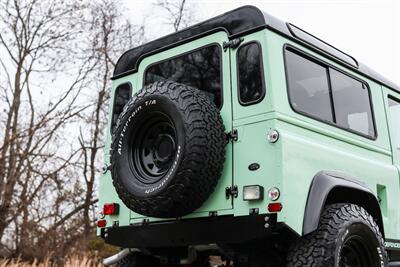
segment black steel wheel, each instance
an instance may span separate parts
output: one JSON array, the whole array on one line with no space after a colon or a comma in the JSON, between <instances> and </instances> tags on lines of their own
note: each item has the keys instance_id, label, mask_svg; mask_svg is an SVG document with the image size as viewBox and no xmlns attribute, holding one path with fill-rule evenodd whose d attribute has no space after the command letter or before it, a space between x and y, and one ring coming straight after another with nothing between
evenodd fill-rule
<instances>
[{"instance_id":1,"label":"black steel wheel","mask_svg":"<svg viewBox=\"0 0 400 267\"><path fill-rule=\"evenodd\" d=\"M171 119L166 114L159 112L151 112L140 122L135 126L136 130L132 135L132 139L133 143L131 147L132 151L131 159L132 169L135 173L135 177L144 183L149 184L157 183L172 167L174 156L177 150L176 129Z\"/></svg>"},{"instance_id":2,"label":"black steel wheel","mask_svg":"<svg viewBox=\"0 0 400 267\"><path fill-rule=\"evenodd\" d=\"M364 237L357 234L353 234L345 240L339 256L339 267L362 267L375 266L373 257L374 251L371 251L371 246L368 245L369 240L365 239Z\"/></svg>"},{"instance_id":3,"label":"black steel wheel","mask_svg":"<svg viewBox=\"0 0 400 267\"><path fill-rule=\"evenodd\" d=\"M362 207L352 204L333 204L326 207L323 213L317 230L309 234L298 239L290 249L287 258L287 266L291 267L295 266L348 267L385 267L388 263L388 258L383 239L379 228L372 216Z\"/></svg>"}]
</instances>

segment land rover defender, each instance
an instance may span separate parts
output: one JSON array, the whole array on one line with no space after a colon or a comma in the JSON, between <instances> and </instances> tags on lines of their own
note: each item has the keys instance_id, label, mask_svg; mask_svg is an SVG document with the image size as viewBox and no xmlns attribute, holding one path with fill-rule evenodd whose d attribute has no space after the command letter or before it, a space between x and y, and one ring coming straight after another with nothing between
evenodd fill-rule
<instances>
[{"instance_id":1,"label":"land rover defender","mask_svg":"<svg viewBox=\"0 0 400 267\"><path fill-rule=\"evenodd\" d=\"M220 257L220 266L400 266L400 88L352 57L292 24L283 22L253 6L245 6L124 52L117 62L112 80L109 127L105 148L105 167L99 183L99 204L98 233L107 243L120 247L121 252L105 260L106 265L116 263L120 266L210 266L209 256Z\"/></svg>"}]
</instances>

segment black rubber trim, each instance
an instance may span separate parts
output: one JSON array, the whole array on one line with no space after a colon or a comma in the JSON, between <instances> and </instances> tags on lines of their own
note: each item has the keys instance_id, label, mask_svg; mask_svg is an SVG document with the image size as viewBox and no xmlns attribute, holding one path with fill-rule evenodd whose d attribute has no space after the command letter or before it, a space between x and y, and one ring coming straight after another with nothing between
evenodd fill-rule
<instances>
[{"instance_id":1,"label":"black rubber trim","mask_svg":"<svg viewBox=\"0 0 400 267\"><path fill-rule=\"evenodd\" d=\"M331 191L332 190L337 187L351 189L363 192L376 201L376 204L379 209L378 201L373 192L365 185L361 183L356 179L345 174L336 172L328 171L321 171L314 176L309 192L303 220L303 235L306 235L314 231L318 228L319 221L326 202L328 196ZM382 218L380 218L380 222L377 223L382 227ZM381 230L383 237L384 235L383 228Z\"/></svg>"},{"instance_id":2,"label":"black rubber trim","mask_svg":"<svg viewBox=\"0 0 400 267\"><path fill-rule=\"evenodd\" d=\"M214 29L219 29L221 31L225 31L228 35L232 35L247 31L262 26L266 24L266 20L263 13L259 9L252 6L245 6L202 22L172 34L168 35L134 48L127 51L119 58L114 71L114 76L118 75L133 69L137 69L142 55L150 53L169 45L203 35L206 32L216 31Z\"/></svg>"},{"instance_id":3,"label":"black rubber trim","mask_svg":"<svg viewBox=\"0 0 400 267\"><path fill-rule=\"evenodd\" d=\"M111 227L106 229L106 234L102 233L106 243L126 248L143 247L149 248L152 247L168 247L194 245L209 244L213 243L220 244L225 244L240 243L262 238L271 235L273 226L267 229L264 227L266 214L262 215L255 215L235 217L233 216L224 216L201 218L153 223L142 225L134 225L118 227Z\"/></svg>"}]
</instances>

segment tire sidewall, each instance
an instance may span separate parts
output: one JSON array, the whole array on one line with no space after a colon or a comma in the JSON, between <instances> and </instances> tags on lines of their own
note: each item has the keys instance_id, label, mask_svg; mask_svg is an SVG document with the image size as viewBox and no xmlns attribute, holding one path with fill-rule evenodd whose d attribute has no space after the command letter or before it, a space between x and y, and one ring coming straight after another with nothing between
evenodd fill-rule
<instances>
[{"instance_id":1,"label":"tire sidewall","mask_svg":"<svg viewBox=\"0 0 400 267\"><path fill-rule=\"evenodd\" d=\"M126 192L133 195L138 198L149 198L159 194L168 188L169 185L173 182L175 174L178 172L185 144L185 132L184 121L181 114L173 101L163 95L153 94L145 94L141 97L136 95L121 118L114 134L113 142L115 145L112 155L112 161L116 165L113 166L114 176L123 187ZM175 128L177 147L172 166L167 172L158 182L151 184L142 183L133 168L132 161L132 155L133 137L139 129L135 126L141 124L151 112L160 112L167 116L173 124Z\"/></svg>"},{"instance_id":2,"label":"tire sidewall","mask_svg":"<svg viewBox=\"0 0 400 267\"><path fill-rule=\"evenodd\" d=\"M385 259L382 252L385 248L382 245L378 238L373 231L371 227L362 220L356 220L352 220L346 221L338 235L337 241L336 248L334 252L334 266L339 267L340 262L342 255L344 244L351 238L355 236L361 237L364 243L367 247L370 253L374 266L379 266L386 267Z\"/></svg>"}]
</instances>

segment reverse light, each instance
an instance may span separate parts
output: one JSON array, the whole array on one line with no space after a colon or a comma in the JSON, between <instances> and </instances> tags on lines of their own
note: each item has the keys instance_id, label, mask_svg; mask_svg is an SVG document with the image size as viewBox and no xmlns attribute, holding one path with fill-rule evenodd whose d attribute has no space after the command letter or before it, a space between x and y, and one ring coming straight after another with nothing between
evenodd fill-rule
<instances>
[{"instance_id":1,"label":"reverse light","mask_svg":"<svg viewBox=\"0 0 400 267\"><path fill-rule=\"evenodd\" d=\"M106 215L117 215L119 212L119 205L116 203L107 203L103 205L103 214Z\"/></svg>"},{"instance_id":2,"label":"reverse light","mask_svg":"<svg viewBox=\"0 0 400 267\"><path fill-rule=\"evenodd\" d=\"M264 191L263 187L259 185L249 185L243 187L243 200L249 201L254 200L261 200L263 199Z\"/></svg>"},{"instance_id":3,"label":"reverse light","mask_svg":"<svg viewBox=\"0 0 400 267\"><path fill-rule=\"evenodd\" d=\"M107 221L105 220L101 220L97 221L97 226L98 228L102 228L106 227Z\"/></svg>"},{"instance_id":4,"label":"reverse light","mask_svg":"<svg viewBox=\"0 0 400 267\"><path fill-rule=\"evenodd\" d=\"M270 203L268 206L268 211L271 212L279 212L281 211L283 207L281 203L277 202L278 203Z\"/></svg>"}]
</instances>

